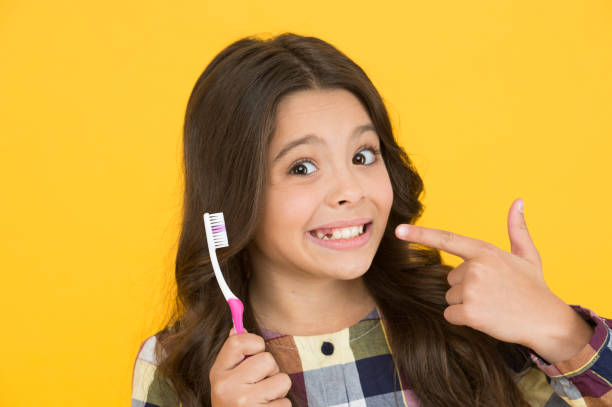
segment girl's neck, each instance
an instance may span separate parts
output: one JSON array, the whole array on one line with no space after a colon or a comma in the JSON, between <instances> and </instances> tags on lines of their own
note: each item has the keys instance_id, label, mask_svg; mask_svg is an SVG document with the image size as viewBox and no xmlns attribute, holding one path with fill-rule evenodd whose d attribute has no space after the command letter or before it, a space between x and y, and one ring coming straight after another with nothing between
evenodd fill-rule
<instances>
[{"instance_id":1,"label":"girl's neck","mask_svg":"<svg viewBox=\"0 0 612 407\"><path fill-rule=\"evenodd\" d=\"M259 327L268 329L279 333L297 336L308 336L334 332L338 331L359 321L377 305L374 300L361 277L353 280L329 280L314 282L310 285L303 283L296 283L290 279L285 279L281 276L274 276L266 275L266 280L262 282L258 273L254 273L249 280L249 301Z\"/></svg>"}]
</instances>

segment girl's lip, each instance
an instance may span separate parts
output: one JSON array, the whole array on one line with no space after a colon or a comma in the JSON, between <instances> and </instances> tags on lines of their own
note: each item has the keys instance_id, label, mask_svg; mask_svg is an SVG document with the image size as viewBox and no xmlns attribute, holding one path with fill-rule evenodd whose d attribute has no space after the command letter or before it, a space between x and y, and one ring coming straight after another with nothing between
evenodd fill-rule
<instances>
[{"instance_id":1,"label":"girl's lip","mask_svg":"<svg viewBox=\"0 0 612 407\"><path fill-rule=\"evenodd\" d=\"M338 250L348 250L358 248L363 246L370 240L372 232L372 222L365 224L363 234L350 239L325 240L317 238L310 233L312 232L306 232L307 238L317 244L327 248Z\"/></svg>"}]
</instances>

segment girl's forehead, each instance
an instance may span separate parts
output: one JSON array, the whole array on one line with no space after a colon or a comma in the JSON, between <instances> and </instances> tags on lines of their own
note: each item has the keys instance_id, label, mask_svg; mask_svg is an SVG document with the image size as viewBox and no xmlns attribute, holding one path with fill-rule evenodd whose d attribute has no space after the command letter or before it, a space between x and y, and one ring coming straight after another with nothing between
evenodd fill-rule
<instances>
[{"instance_id":1,"label":"girl's forehead","mask_svg":"<svg viewBox=\"0 0 612 407\"><path fill-rule=\"evenodd\" d=\"M370 122L369 116L357 98L349 92L344 90L326 91L318 91L310 90L297 92L280 103L277 112L274 131L272 135L272 144L284 143L311 134L316 134L322 136L329 134L339 135L351 132L357 126Z\"/></svg>"},{"instance_id":2,"label":"girl's forehead","mask_svg":"<svg viewBox=\"0 0 612 407\"><path fill-rule=\"evenodd\" d=\"M349 91L342 89L334 89L332 90L311 90L297 91L285 96L280 102L277 108L277 121L283 123L289 120L302 117L310 117L329 112L334 112L351 111L357 108L363 109L359 100Z\"/></svg>"}]
</instances>

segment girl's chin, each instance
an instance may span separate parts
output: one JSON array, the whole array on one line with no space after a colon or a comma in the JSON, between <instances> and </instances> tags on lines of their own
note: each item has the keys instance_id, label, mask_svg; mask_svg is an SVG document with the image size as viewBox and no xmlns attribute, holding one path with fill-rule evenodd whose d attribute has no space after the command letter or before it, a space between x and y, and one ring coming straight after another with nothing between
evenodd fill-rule
<instances>
[{"instance_id":1,"label":"girl's chin","mask_svg":"<svg viewBox=\"0 0 612 407\"><path fill-rule=\"evenodd\" d=\"M333 262L333 261L326 263L327 265L324 269L320 269L316 274L339 280L352 280L363 276L368 270L371 263L371 258L363 261L350 264L346 264L346 262Z\"/></svg>"}]
</instances>

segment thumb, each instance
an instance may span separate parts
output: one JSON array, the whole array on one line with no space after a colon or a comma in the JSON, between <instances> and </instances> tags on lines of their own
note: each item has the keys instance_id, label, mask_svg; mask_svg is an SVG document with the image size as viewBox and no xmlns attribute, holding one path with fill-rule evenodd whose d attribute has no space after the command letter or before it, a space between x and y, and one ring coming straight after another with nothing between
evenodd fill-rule
<instances>
[{"instance_id":1,"label":"thumb","mask_svg":"<svg viewBox=\"0 0 612 407\"><path fill-rule=\"evenodd\" d=\"M229 332L229 336L235 335L236 333L235 329L236 328L232 327ZM248 331L247 332L246 328L242 328L244 329L244 333L247 333Z\"/></svg>"},{"instance_id":2,"label":"thumb","mask_svg":"<svg viewBox=\"0 0 612 407\"><path fill-rule=\"evenodd\" d=\"M528 231L524 215L524 202L522 198L515 200L511 206L508 217L508 232L510 240L512 253L527 260L532 263L541 265L541 261L540 256L536 248Z\"/></svg>"}]
</instances>

